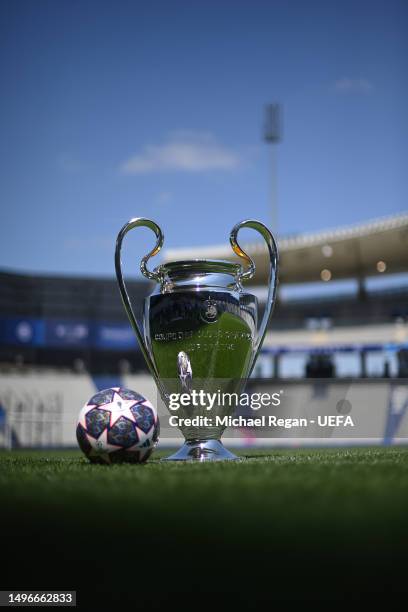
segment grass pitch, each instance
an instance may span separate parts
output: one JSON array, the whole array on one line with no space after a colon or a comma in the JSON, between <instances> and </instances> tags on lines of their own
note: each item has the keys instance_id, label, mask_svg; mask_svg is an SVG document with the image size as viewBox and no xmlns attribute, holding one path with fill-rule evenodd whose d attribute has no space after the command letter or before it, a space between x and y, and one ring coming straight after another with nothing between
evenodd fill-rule
<instances>
[{"instance_id":1,"label":"grass pitch","mask_svg":"<svg viewBox=\"0 0 408 612\"><path fill-rule=\"evenodd\" d=\"M157 452L146 465L92 465L78 452L41 451L0 453L0 486L3 538L8 566L2 577L2 588L37 589L52 588L77 589L79 603L100 597L105 601L117 598L116 581L120 582L121 601L136 601L136 585L154 583L154 601L166 601L170 593L189 594L226 593L238 595L241 603L255 597L276 600L345 597L376 595L388 588L394 593L403 591L406 581L398 581L398 571L406 568L399 561L406 555L408 510L408 447L387 448L257 451L242 453L242 462L205 464L165 463L158 459L167 453ZM152 589L146 587L137 600L151 602Z\"/></svg>"}]
</instances>

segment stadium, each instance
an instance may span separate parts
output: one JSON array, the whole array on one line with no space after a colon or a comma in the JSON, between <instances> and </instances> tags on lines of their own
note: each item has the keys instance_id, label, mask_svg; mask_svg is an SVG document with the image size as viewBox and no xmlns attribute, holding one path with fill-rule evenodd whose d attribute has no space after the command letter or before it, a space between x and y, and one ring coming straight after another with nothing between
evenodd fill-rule
<instances>
[{"instance_id":1,"label":"stadium","mask_svg":"<svg viewBox=\"0 0 408 612\"><path fill-rule=\"evenodd\" d=\"M408 543L408 362L407 57L408 5L400 0L225 2L73 0L0 2L2 101L0 287L0 511L2 552L0 606L61 607L168 612L172 609L313 610L321 601L326 607L404 609L408 598L406 563Z\"/></svg>"},{"instance_id":2,"label":"stadium","mask_svg":"<svg viewBox=\"0 0 408 612\"><path fill-rule=\"evenodd\" d=\"M405 596L405 583L398 571L388 572L391 556L404 568L406 496L406 443L408 438L407 335L408 216L402 215L318 234L280 239L282 272L277 304L254 376L248 386L251 392L285 390L297 418L310 408L332 419L353 418L359 425L353 433L334 426L324 435L315 428L304 436L284 424L264 437L249 436L247 427L228 428L222 440L241 457L239 462L166 464L162 461L183 439L164 428L158 448L146 465L89 465L76 449L75 426L79 407L99 389L115 386L133 388L155 403L157 393L123 309L115 279L40 276L2 271L1 278L0 327L1 349L1 480L4 493L1 512L9 529L3 539L8 552L7 584L16 589L76 588L78 605L88 609L98 602L138 603L149 610L185 596L224 598L250 606L256 602L357 601ZM178 563L157 574L155 594L134 589L134 563L107 563L106 548L117 548L118 529L125 549L133 541L143 548L143 568L137 563L137 573L148 585L157 560L192 550L202 552L181 575ZM265 254L255 242L244 246L256 262L258 275L251 291L257 293L261 309L265 299ZM230 259L229 249L215 246L199 252L193 249L165 253L165 260L201 257ZM105 531L107 523L117 524L104 536L105 547L83 551L77 539ZM241 571L213 549L221 543L226 555L250 564L253 577L243 590ZM39 537L43 543L38 567L14 545L17 532L24 547L37 552ZM151 291L151 284L133 280L128 286L135 304ZM106 579L91 588L86 578L90 574ZM322 270L330 271L330 280L322 280ZM58 561L50 563L55 557L55 538L58 542ZM204 578L210 565L213 579ZM271 570L276 581L270 586ZM382 578L373 581L373 571ZM276 414L285 418L287 409Z\"/></svg>"},{"instance_id":3,"label":"stadium","mask_svg":"<svg viewBox=\"0 0 408 612\"><path fill-rule=\"evenodd\" d=\"M408 434L407 402L401 399L401 379L408 377L408 248L408 216L402 215L369 222L362 225L315 234L284 238L279 241L281 267L278 300L253 377L263 389L276 389L279 379L299 397L311 392L310 380L330 379L330 388L321 399L327 404L331 393L337 402L346 385L355 410L369 398L378 428L367 434L360 432L359 442L386 443L405 439ZM1 275L0 322L2 390L1 395L3 445L27 447L76 446L74 423L81 399L109 386L125 386L137 389L155 401L156 393L132 329L126 318L115 279L32 276L3 271ZM165 252L164 261L196 259L234 260L228 246L212 246L205 249L185 249ZM257 294L261 310L266 299L267 257L262 245L253 243L244 247L256 263L255 286L250 289ZM146 281L132 281L129 285L134 303L140 306L153 287ZM234 445L244 444L237 432L226 432ZM296 441L299 445L314 442L312 438ZM277 437L275 443L286 444L288 440ZM163 444L172 445L178 441L164 439Z\"/></svg>"}]
</instances>

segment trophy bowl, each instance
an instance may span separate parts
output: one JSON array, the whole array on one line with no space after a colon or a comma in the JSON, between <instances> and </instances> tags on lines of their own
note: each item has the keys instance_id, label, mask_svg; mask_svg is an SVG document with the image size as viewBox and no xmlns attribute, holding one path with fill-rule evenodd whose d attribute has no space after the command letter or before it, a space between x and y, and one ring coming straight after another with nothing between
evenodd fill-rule
<instances>
[{"instance_id":1,"label":"trophy bowl","mask_svg":"<svg viewBox=\"0 0 408 612\"><path fill-rule=\"evenodd\" d=\"M153 376L162 399L169 411L173 411L171 398L182 395L197 399L199 393L215 395L220 398L241 392L255 365L275 303L277 282L278 252L274 237L266 226L255 220L242 221L233 228L230 237L232 249L247 265L246 271L241 264L226 261L198 260L177 261L163 264L150 271L147 267L148 260L160 251L164 240L162 231L154 221L143 218L134 218L124 225L117 237L115 256L115 267L122 301L149 369ZM211 417L207 405L191 401L177 407L177 416L185 441L181 448L166 460L188 460L205 461L238 459L221 442L225 418L234 412L235 404L221 401L211 406ZM155 291L145 299L142 320L137 323L122 273L121 252L123 239L128 232L136 227L147 227L153 230L157 239L154 249L142 259L140 269L145 277L156 282ZM266 241L270 260L269 287L267 300L261 321L258 325L258 303L256 297L244 289L242 283L254 276L255 264L237 242L237 233L244 227L256 229ZM208 417L200 420L193 417Z\"/></svg>"}]
</instances>

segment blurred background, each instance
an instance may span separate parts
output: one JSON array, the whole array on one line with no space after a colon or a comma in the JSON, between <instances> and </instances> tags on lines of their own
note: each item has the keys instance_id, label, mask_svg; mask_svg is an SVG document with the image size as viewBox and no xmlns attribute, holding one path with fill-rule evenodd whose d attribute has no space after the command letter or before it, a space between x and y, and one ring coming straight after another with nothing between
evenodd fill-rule
<instances>
[{"instance_id":1,"label":"blurred background","mask_svg":"<svg viewBox=\"0 0 408 612\"><path fill-rule=\"evenodd\" d=\"M408 7L405 1L287 1L160 2L64 1L4 1L0 6L2 99L0 158L2 169L0 243L0 444L9 447L75 445L74 423L78 410L96 388L125 384L154 399L154 388L122 306L114 277L113 253L117 231L132 216L152 217L165 231L165 249L156 262L201 257L234 260L228 241L230 230L242 218L256 218L268 225L279 239L281 268L277 306L254 375L272 389L282 381L305 393L304 379L329 379L321 401L328 402L331 390L348 380L359 385L378 418L377 441L389 443L408 435L408 397L404 378L408 378L408 119ZM125 267L134 301L139 304L152 288L138 273L140 258L153 247L153 236L143 230L126 240ZM266 299L267 261L263 247L248 229L241 236L258 269L251 287L263 307Z\"/></svg>"}]
</instances>

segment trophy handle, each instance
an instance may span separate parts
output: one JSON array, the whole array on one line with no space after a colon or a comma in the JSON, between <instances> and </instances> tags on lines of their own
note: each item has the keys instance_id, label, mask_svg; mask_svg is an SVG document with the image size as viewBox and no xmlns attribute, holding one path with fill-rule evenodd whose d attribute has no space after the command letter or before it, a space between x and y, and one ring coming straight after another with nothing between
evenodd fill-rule
<instances>
[{"instance_id":1,"label":"trophy handle","mask_svg":"<svg viewBox=\"0 0 408 612\"><path fill-rule=\"evenodd\" d=\"M230 241L233 251L248 264L248 269L240 275L239 280L245 280L250 279L254 276L255 270L255 263L251 258L240 246L237 241L237 236L240 229L245 228L250 228L259 232L267 244L270 260L269 289L264 315L258 331L258 337L254 346L254 354L248 375L249 377L255 364L257 357L265 336L268 324L271 318L276 299L276 295L278 274L278 264L279 258L277 245L274 237L268 228L260 222L255 220L246 220L235 225L230 234Z\"/></svg>"},{"instance_id":2,"label":"trophy handle","mask_svg":"<svg viewBox=\"0 0 408 612\"><path fill-rule=\"evenodd\" d=\"M153 361L151 357L142 332L138 324L132 308L131 301L127 291L122 271L121 256L122 243L125 236L129 231L137 227L148 227L154 232L157 238L155 247L141 260L140 269L143 275L149 279L160 282L160 274L154 271L148 270L147 265L148 260L159 252L163 245L164 237L160 228L154 221L144 218L134 218L124 225L117 236L115 255L115 267L117 279L121 296L127 315L136 335L145 360L157 384L159 384L159 379L157 371Z\"/></svg>"}]
</instances>

